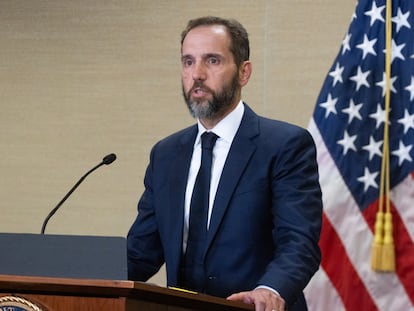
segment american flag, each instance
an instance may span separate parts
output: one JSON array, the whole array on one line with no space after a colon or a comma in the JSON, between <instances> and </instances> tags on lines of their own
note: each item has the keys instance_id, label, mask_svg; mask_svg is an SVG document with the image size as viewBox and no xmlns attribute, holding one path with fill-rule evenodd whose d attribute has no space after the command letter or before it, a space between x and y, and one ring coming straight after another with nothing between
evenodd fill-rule
<instances>
[{"instance_id":1,"label":"american flag","mask_svg":"<svg viewBox=\"0 0 414 311\"><path fill-rule=\"evenodd\" d=\"M414 0L393 0L391 10L392 39L391 50L391 72L388 86L390 91L389 136L390 176L390 202L393 219L393 234L395 246L396 272L376 272L371 269L371 248L374 235L375 218L379 205L382 150L384 143L384 126L386 118L385 100L386 88L385 60L386 54L386 0L359 0L348 31L345 36L337 56L323 84L309 127L317 145L320 176L324 205L323 225L320 243L322 254L321 267L305 290L310 311L331 310L414 310L414 147Z\"/></svg>"}]
</instances>

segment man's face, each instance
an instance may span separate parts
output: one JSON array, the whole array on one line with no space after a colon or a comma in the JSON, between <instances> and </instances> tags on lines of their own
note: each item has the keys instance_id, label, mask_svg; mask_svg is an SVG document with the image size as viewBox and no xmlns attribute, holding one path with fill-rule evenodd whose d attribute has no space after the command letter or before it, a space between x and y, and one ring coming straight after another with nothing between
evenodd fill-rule
<instances>
[{"instance_id":1,"label":"man's face","mask_svg":"<svg viewBox=\"0 0 414 311\"><path fill-rule=\"evenodd\" d=\"M196 118L205 119L216 119L225 115L235 107L240 99L240 88L237 67L230 49L230 38L223 26L215 25L211 26L200 26L193 29L188 33L183 42L182 47L182 85L184 97L191 114Z\"/></svg>"}]
</instances>

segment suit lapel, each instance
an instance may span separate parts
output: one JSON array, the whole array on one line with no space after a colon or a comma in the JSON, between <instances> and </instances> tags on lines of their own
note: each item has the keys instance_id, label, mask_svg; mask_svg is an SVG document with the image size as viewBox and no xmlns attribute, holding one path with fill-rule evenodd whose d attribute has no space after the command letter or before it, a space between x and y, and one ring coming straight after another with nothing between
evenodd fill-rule
<instances>
[{"instance_id":1,"label":"suit lapel","mask_svg":"<svg viewBox=\"0 0 414 311\"><path fill-rule=\"evenodd\" d=\"M225 163L217 191L213 208L209 229L206 251L211 243L220 225L233 194L245 169L248 164L250 159L256 150L256 146L253 141L252 138L259 134L258 123L258 116L245 104L245 111L239 128L234 139Z\"/></svg>"},{"instance_id":2,"label":"suit lapel","mask_svg":"<svg viewBox=\"0 0 414 311\"><path fill-rule=\"evenodd\" d=\"M175 256L173 256L175 262L171 262L171 267L178 272L182 250L183 229L184 213L185 195L187 180L193 149L195 138L197 134L197 126L194 126L179 139L176 150L171 151L176 153L172 165L170 166L172 167L168 182L169 186L169 196L165 204L169 206L167 214L168 212L169 218L168 222L170 225L169 235L171 239L171 245L174 246L174 250Z\"/></svg>"}]
</instances>

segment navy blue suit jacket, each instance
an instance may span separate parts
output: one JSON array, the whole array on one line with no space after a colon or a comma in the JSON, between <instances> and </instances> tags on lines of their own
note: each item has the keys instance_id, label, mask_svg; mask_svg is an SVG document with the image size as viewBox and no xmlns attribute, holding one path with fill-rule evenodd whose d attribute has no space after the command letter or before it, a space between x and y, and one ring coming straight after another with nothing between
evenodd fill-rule
<instances>
[{"instance_id":1,"label":"navy blue suit jacket","mask_svg":"<svg viewBox=\"0 0 414 311\"><path fill-rule=\"evenodd\" d=\"M258 285L270 286L279 292L289 307L299 298L303 299L302 291L320 264L320 251L318 245L321 223L322 206L316 159L316 152L313 140L306 130L291 124L259 117L245 104L245 111L227 158L215 198L204 259L207 278L206 294L225 297L233 293L254 289ZM128 234L128 263L129 279L145 281L155 274L165 262L168 286L177 286L182 248L185 194L188 172L194 144L198 129L194 125L163 139L153 147L144 181L145 190L138 204L138 215Z\"/></svg>"}]
</instances>

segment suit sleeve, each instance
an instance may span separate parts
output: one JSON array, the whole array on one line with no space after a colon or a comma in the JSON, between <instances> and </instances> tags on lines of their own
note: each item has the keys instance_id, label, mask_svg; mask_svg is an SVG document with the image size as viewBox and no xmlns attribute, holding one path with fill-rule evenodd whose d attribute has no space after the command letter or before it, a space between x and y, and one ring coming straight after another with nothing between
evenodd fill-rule
<instances>
[{"instance_id":1,"label":"suit sleeve","mask_svg":"<svg viewBox=\"0 0 414 311\"><path fill-rule=\"evenodd\" d=\"M296 134L285 140L284 147L277 157L272 166L272 212L274 227L272 234L275 247L273 259L267 268L265 273L257 284L273 287L286 301L288 305L295 301L318 268L321 256L318 244L320 234L322 211L322 204L316 157L316 149L311 135L305 129L300 129Z\"/></svg>"},{"instance_id":2,"label":"suit sleeve","mask_svg":"<svg viewBox=\"0 0 414 311\"><path fill-rule=\"evenodd\" d=\"M138 215L128 233L127 240L127 256L128 278L135 281L146 281L155 274L156 274L164 262L163 250L160 239L157 225L153 203L153 196L152 181L155 146L151 152L150 163L147 168L144 183L145 189L138 204Z\"/></svg>"}]
</instances>

